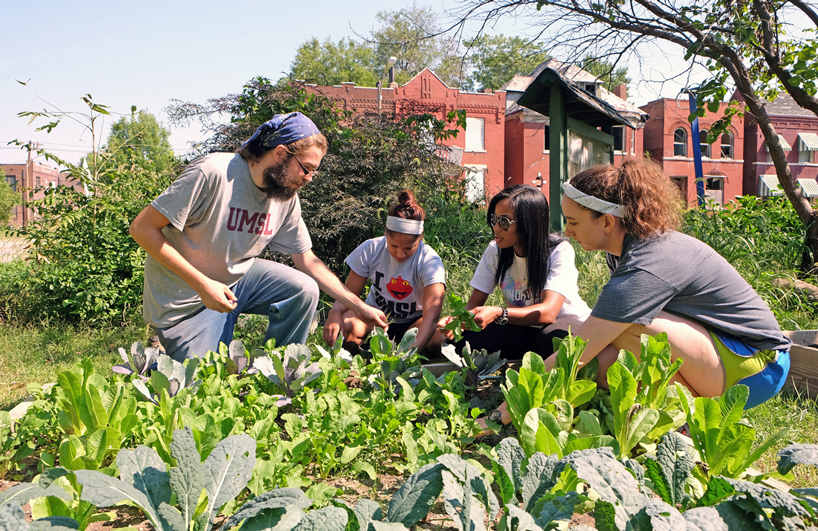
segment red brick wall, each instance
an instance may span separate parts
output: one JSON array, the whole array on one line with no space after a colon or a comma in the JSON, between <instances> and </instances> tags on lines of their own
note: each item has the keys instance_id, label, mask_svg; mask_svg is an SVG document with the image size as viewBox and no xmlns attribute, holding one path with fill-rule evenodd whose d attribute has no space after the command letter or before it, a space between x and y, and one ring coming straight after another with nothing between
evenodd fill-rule
<instances>
[{"instance_id":1,"label":"red brick wall","mask_svg":"<svg viewBox=\"0 0 818 531\"><path fill-rule=\"evenodd\" d=\"M689 204L696 200L696 188L691 125L687 118L689 111L687 99L659 99L640 108L650 115L644 130L644 149L649 152L651 157L661 163L666 174L677 179L682 186L682 192ZM710 146L711 156L702 158L703 175L719 176L723 178L723 203L727 203L743 193L744 139L744 118L735 116L729 129L732 135L733 157L729 158L722 156L720 139ZM687 157L674 157L674 131L680 127L687 133ZM698 121L700 131L709 130L712 124L723 116L728 103L722 103L718 113L709 113Z\"/></svg>"},{"instance_id":2,"label":"red brick wall","mask_svg":"<svg viewBox=\"0 0 818 531\"><path fill-rule=\"evenodd\" d=\"M67 185L80 188L79 184L74 181L67 181L65 173L61 173L56 169L34 162L30 167L25 164L0 164L0 168L4 171L7 182L12 175L16 179L16 192L21 192L24 187L31 190L37 187L39 181L39 186ZM22 205L17 205L13 207L9 225L21 226L25 217L29 222L33 213L30 211L24 214ZM44 196L43 191L27 195L27 199L39 199Z\"/></svg>"},{"instance_id":3,"label":"red brick wall","mask_svg":"<svg viewBox=\"0 0 818 531\"><path fill-rule=\"evenodd\" d=\"M505 92L499 91L492 94L482 93L462 93L457 89L447 87L427 68L403 86L395 86L383 88L380 95L382 112L400 114L419 107L443 120L449 111L464 109L468 117L484 119L484 152L463 152L462 166L476 165L485 167L485 190L489 197L505 187L504 171L505 157ZM361 113L376 113L378 109L378 88L358 87L351 83L345 83L340 86L330 87L307 85L306 90L343 102L343 109ZM465 131L460 130L457 137L442 142L446 145L465 148Z\"/></svg>"}]
</instances>

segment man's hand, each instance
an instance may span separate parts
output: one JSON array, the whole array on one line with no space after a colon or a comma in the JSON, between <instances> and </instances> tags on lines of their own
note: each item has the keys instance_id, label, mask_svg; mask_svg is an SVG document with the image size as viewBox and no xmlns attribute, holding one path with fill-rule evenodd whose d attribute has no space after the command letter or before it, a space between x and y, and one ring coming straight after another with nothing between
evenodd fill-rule
<instances>
[{"instance_id":1,"label":"man's hand","mask_svg":"<svg viewBox=\"0 0 818 531\"><path fill-rule=\"evenodd\" d=\"M334 345L343 327L343 312L334 308L328 313L327 319L324 325L323 336L326 343L331 346Z\"/></svg>"},{"instance_id":2,"label":"man's hand","mask_svg":"<svg viewBox=\"0 0 818 531\"><path fill-rule=\"evenodd\" d=\"M478 306L469 311L474 314L474 322L482 329L484 329L502 315L502 308L494 306Z\"/></svg>"},{"instance_id":3,"label":"man's hand","mask_svg":"<svg viewBox=\"0 0 818 531\"><path fill-rule=\"evenodd\" d=\"M232 290L225 285L215 280L207 279L203 284L198 292L205 306L209 309L223 313L228 313L235 309L237 299Z\"/></svg>"},{"instance_id":4,"label":"man's hand","mask_svg":"<svg viewBox=\"0 0 818 531\"><path fill-rule=\"evenodd\" d=\"M378 327L388 330L388 322L386 316L380 309L372 307L364 303L361 303L353 310L356 314L367 326L368 330Z\"/></svg>"}]
</instances>

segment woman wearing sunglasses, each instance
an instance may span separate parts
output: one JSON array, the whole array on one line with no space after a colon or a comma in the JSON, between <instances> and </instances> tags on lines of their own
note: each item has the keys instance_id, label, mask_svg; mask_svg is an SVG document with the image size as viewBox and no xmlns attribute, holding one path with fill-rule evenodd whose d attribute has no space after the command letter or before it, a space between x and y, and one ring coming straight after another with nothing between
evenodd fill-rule
<instances>
[{"instance_id":1,"label":"woman wearing sunglasses","mask_svg":"<svg viewBox=\"0 0 818 531\"><path fill-rule=\"evenodd\" d=\"M467 340L473 349L500 350L506 359L519 359L530 350L546 356L552 353L552 339L565 337L569 326L576 328L591 313L589 308L579 295L577 285L578 273L574 264L575 254L571 244L551 234L549 230L549 206L541 190L529 185L515 185L505 189L491 199L487 214L487 221L495 236L482 256L470 284L473 290L465 308L474 314L475 323L481 328L480 332L465 331L463 340L455 346L460 351ZM498 285L501 289L504 301L501 306L485 306L487 299ZM452 332L442 328L453 319L447 316L437 324L449 341L453 338Z\"/></svg>"},{"instance_id":2,"label":"woman wearing sunglasses","mask_svg":"<svg viewBox=\"0 0 818 531\"><path fill-rule=\"evenodd\" d=\"M424 211L411 191L405 190L399 194L398 202L389 207L384 236L365 241L345 259L351 270L345 284L353 293L361 295L367 280L371 281L367 304L383 311L389 321L388 336L399 342L409 328L419 328L414 345L421 349L439 347L441 340L435 332L440 315L445 289L445 269L437 253L423 242ZM372 329L344 306L336 302L330 311L324 327L324 338L330 345L335 342L339 333L343 333L345 348L355 351Z\"/></svg>"}]
</instances>

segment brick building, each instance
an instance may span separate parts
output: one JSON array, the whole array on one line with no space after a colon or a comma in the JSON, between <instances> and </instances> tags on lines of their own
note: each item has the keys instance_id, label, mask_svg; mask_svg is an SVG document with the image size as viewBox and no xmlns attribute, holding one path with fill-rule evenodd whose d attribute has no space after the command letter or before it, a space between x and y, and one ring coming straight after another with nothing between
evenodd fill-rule
<instances>
[{"instance_id":1,"label":"brick building","mask_svg":"<svg viewBox=\"0 0 818 531\"><path fill-rule=\"evenodd\" d=\"M403 86L393 83L382 89L367 87L358 87L353 83L343 83L339 86L327 86L305 85L306 90L342 102L344 109L360 113L385 113L398 115L411 109L418 109L435 114L438 119L445 119L448 112L458 110L466 110L466 130L456 137L445 140L442 144L449 147L449 159L464 167L469 189L470 198L478 201L503 189L506 183L503 177L505 150L504 129L506 94L502 91L491 93L468 93L447 86L430 69L425 69Z\"/></svg>"},{"instance_id":2,"label":"brick building","mask_svg":"<svg viewBox=\"0 0 818 531\"><path fill-rule=\"evenodd\" d=\"M691 124L687 119L690 113L687 99L663 98L650 102L640 108L651 116L644 128L644 148L651 158L659 162L668 176L677 184L686 203L691 204L697 200L693 148L693 142L699 142L702 153L702 166L706 196L718 204L725 204L739 195L756 192L745 190L743 183L744 162L744 117L734 116L728 130L712 145L706 143L706 137L711 125L722 117L728 104L722 103L717 113L708 113L699 120L699 139L693 139Z\"/></svg>"},{"instance_id":3,"label":"brick building","mask_svg":"<svg viewBox=\"0 0 818 531\"><path fill-rule=\"evenodd\" d=\"M803 192L809 197L818 197L818 154L818 117L812 112L797 105L790 95L782 93L773 101L765 103L765 107L786 154L786 158L793 176L801 185ZM770 159L764 138L754 117L748 114L744 124L744 148L745 158L743 170L743 194L764 196L784 194L778 187L778 180L775 169Z\"/></svg>"},{"instance_id":4,"label":"brick building","mask_svg":"<svg viewBox=\"0 0 818 531\"><path fill-rule=\"evenodd\" d=\"M613 127L614 145L614 163L618 165L625 156L642 156L642 128L649 115L626 101L626 88L623 84L613 93L606 90L595 76L575 66L551 59L541 64L528 76L516 76L500 89L507 92L505 139L506 152L505 163L506 184L533 184L548 189L550 156L549 133L549 118L522 106L517 103L524 92L543 70L550 68L558 72L563 78L577 85L583 90L607 103L632 123L635 129L623 126Z\"/></svg>"},{"instance_id":5,"label":"brick building","mask_svg":"<svg viewBox=\"0 0 818 531\"><path fill-rule=\"evenodd\" d=\"M32 190L42 187L54 187L61 185L80 187L76 181L66 179L66 174L54 168L33 161L26 164L0 164L0 168L4 170L6 180L13 190L19 192L25 189ZM34 213L21 205L17 205L13 207L9 221L9 225L22 226L30 222ZM45 195L41 191L33 194L30 198L37 199L41 198Z\"/></svg>"}]
</instances>

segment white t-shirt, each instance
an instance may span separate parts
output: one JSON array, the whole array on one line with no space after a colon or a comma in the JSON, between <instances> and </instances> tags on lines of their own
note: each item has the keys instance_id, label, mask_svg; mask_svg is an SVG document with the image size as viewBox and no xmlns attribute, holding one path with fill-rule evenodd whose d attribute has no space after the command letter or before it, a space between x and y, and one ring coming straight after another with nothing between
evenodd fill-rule
<instances>
[{"instance_id":1,"label":"white t-shirt","mask_svg":"<svg viewBox=\"0 0 818 531\"><path fill-rule=\"evenodd\" d=\"M557 318L574 317L584 320L589 316L591 311L587 304L579 296L577 283L578 279L578 272L575 266L575 253L573 248L567 241L563 241L552 250L549 261L549 269L544 288L566 297ZM527 259L514 254L514 259L500 284L505 301L509 307L527 307L540 303L541 293L532 294L528 288L527 267ZM491 241L481 259L470 284L473 288L490 295L496 287L495 279L500 253L495 241Z\"/></svg>"},{"instance_id":2,"label":"white t-shirt","mask_svg":"<svg viewBox=\"0 0 818 531\"><path fill-rule=\"evenodd\" d=\"M402 263L394 259L388 252L386 237L384 236L365 241L346 258L346 262L355 273L372 281L366 303L383 311L392 322L399 323L413 322L422 316L422 306L424 287L438 283L445 284L445 270L442 262L436 252L421 241L414 255Z\"/></svg>"}]
</instances>

